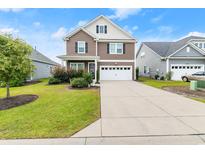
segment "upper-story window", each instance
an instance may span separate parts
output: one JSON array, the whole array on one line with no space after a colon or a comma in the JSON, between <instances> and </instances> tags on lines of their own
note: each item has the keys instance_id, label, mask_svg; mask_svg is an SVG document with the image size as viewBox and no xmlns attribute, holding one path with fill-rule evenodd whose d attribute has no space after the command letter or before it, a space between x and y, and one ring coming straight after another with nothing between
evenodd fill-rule
<instances>
[{"instance_id":1,"label":"upper-story window","mask_svg":"<svg viewBox=\"0 0 205 154\"><path fill-rule=\"evenodd\" d=\"M109 43L109 54L123 54L124 50L123 47L123 43Z\"/></svg>"},{"instance_id":2,"label":"upper-story window","mask_svg":"<svg viewBox=\"0 0 205 154\"><path fill-rule=\"evenodd\" d=\"M96 25L96 33L107 34L107 25Z\"/></svg>"},{"instance_id":3,"label":"upper-story window","mask_svg":"<svg viewBox=\"0 0 205 154\"><path fill-rule=\"evenodd\" d=\"M78 41L78 53L85 53L85 41Z\"/></svg>"},{"instance_id":4,"label":"upper-story window","mask_svg":"<svg viewBox=\"0 0 205 154\"><path fill-rule=\"evenodd\" d=\"M79 41L75 42L75 52L81 54L87 53L88 51L88 43L84 41Z\"/></svg>"},{"instance_id":5,"label":"upper-story window","mask_svg":"<svg viewBox=\"0 0 205 154\"><path fill-rule=\"evenodd\" d=\"M195 42L194 45L202 49L205 49L205 42Z\"/></svg>"}]
</instances>

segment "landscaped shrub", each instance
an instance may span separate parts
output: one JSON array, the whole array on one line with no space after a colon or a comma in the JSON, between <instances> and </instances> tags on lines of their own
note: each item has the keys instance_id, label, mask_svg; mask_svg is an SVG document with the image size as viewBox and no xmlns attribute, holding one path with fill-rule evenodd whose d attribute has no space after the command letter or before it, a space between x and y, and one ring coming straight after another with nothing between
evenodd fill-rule
<instances>
[{"instance_id":1,"label":"landscaped shrub","mask_svg":"<svg viewBox=\"0 0 205 154\"><path fill-rule=\"evenodd\" d=\"M140 79L139 78L139 68L137 66L136 71L136 80Z\"/></svg>"},{"instance_id":2,"label":"landscaped shrub","mask_svg":"<svg viewBox=\"0 0 205 154\"><path fill-rule=\"evenodd\" d=\"M162 76L161 75L160 80L165 80L165 78L166 77Z\"/></svg>"},{"instance_id":3,"label":"landscaped shrub","mask_svg":"<svg viewBox=\"0 0 205 154\"><path fill-rule=\"evenodd\" d=\"M60 84L61 82L61 80L57 78L52 77L52 78L49 79L48 84Z\"/></svg>"},{"instance_id":4,"label":"landscaped shrub","mask_svg":"<svg viewBox=\"0 0 205 154\"><path fill-rule=\"evenodd\" d=\"M69 77L67 72L65 68L65 67L58 66L56 67L52 70L52 74L54 78L58 79L62 82L69 82Z\"/></svg>"},{"instance_id":5,"label":"landscaped shrub","mask_svg":"<svg viewBox=\"0 0 205 154\"><path fill-rule=\"evenodd\" d=\"M166 80L171 80L172 76L172 72L170 70L168 73L167 72L165 76Z\"/></svg>"},{"instance_id":6,"label":"landscaped shrub","mask_svg":"<svg viewBox=\"0 0 205 154\"><path fill-rule=\"evenodd\" d=\"M83 76L84 71L82 70L77 71L75 70L68 70L67 72L69 80L73 79L74 78L84 77Z\"/></svg>"},{"instance_id":7,"label":"landscaped shrub","mask_svg":"<svg viewBox=\"0 0 205 154\"><path fill-rule=\"evenodd\" d=\"M88 87L89 83L84 79L86 78L75 78L71 80L71 86L74 88L81 88Z\"/></svg>"},{"instance_id":8,"label":"landscaped shrub","mask_svg":"<svg viewBox=\"0 0 205 154\"><path fill-rule=\"evenodd\" d=\"M98 68L97 70L97 75L96 79L97 79L96 83L99 83L100 73Z\"/></svg>"},{"instance_id":9,"label":"landscaped shrub","mask_svg":"<svg viewBox=\"0 0 205 154\"><path fill-rule=\"evenodd\" d=\"M84 72L83 77L90 85L93 81L93 75L89 73L85 73Z\"/></svg>"},{"instance_id":10,"label":"landscaped shrub","mask_svg":"<svg viewBox=\"0 0 205 154\"><path fill-rule=\"evenodd\" d=\"M158 80L160 76L157 74L153 77L157 80Z\"/></svg>"}]
</instances>

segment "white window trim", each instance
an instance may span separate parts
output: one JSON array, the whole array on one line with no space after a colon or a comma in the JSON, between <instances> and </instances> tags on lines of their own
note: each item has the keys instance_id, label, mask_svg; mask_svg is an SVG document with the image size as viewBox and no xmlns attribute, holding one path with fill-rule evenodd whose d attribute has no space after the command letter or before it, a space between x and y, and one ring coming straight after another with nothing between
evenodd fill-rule
<instances>
[{"instance_id":1,"label":"white window trim","mask_svg":"<svg viewBox=\"0 0 205 154\"><path fill-rule=\"evenodd\" d=\"M90 68L89 64L93 64L91 63L95 64L95 76L94 81L96 81L96 63L94 62L88 62L88 73L90 73L89 68L90 70Z\"/></svg>"},{"instance_id":2,"label":"white window trim","mask_svg":"<svg viewBox=\"0 0 205 154\"><path fill-rule=\"evenodd\" d=\"M86 42L84 41L77 41L78 45L78 46L77 50L78 54L85 54L86 52ZM79 52L79 45L80 43L84 43L84 52Z\"/></svg>"},{"instance_id":3,"label":"white window trim","mask_svg":"<svg viewBox=\"0 0 205 154\"><path fill-rule=\"evenodd\" d=\"M123 50L123 43L109 43L109 54L114 54L122 55L124 51ZM122 44L122 53L117 53L117 46L118 44ZM114 52L111 53L111 44L114 44L115 46L115 52L113 53Z\"/></svg>"},{"instance_id":4,"label":"white window trim","mask_svg":"<svg viewBox=\"0 0 205 154\"><path fill-rule=\"evenodd\" d=\"M78 66L79 64L83 64L83 71L85 68L85 63L79 63L73 62L71 63L70 64L70 68L71 70L71 65L74 64L78 65L77 66L76 71L78 71Z\"/></svg>"}]
</instances>

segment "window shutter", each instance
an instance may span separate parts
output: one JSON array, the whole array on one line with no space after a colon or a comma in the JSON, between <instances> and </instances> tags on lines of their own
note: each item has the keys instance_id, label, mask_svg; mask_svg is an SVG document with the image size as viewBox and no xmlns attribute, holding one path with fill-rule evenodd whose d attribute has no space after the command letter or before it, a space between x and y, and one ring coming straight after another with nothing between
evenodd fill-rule
<instances>
[{"instance_id":1,"label":"window shutter","mask_svg":"<svg viewBox=\"0 0 205 154\"><path fill-rule=\"evenodd\" d=\"M107 52L109 55L109 43L107 43Z\"/></svg>"},{"instance_id":2,"label":"window shutter","mask_svg":"<svg viewBox=\"0 0 205 154\"><path fill-rule=\"evenodd\" d=\"M106 26L105 24L104 29L105 34L107 34L107 24Z\"/></svg>"},{"instance_id":3,"label":"window shutter","mask_svg":"<svg viewBox=\"0 0 205 154\"><path fill-rule=\"evenodd\" d=\"M88 50L88 43L86 41L85 46L85 51L87 54Z\"/></svg>"},{"instance_id":4,"label":"window shutter","mask_svg":"<svg viewBox=\"0 0 205 154\"><path fill-rule=\"evenodd\" d=\"M123 43L123 54L125 54L125 49L126 51L125 44L125 43Z\"/></svg>"},{"instance_id":5,"label":"window shutter","mask_svg":"<svg viewBox=\"0 0 205 154\"><path fill-rule=\"evenodd\" d=\"M78 42L75 42L75 51L77 54L78 50Z\"/></svg>"},{"instance_id":6,"label":"window shutter","mask_svg":"<svg viewBox=\"0 0 205 154\"><path fill-rule=\"evenodd\" d=\"M97 25L96 28L96 33L99 33L99 25Z\"/></svg>"}]
</instances>

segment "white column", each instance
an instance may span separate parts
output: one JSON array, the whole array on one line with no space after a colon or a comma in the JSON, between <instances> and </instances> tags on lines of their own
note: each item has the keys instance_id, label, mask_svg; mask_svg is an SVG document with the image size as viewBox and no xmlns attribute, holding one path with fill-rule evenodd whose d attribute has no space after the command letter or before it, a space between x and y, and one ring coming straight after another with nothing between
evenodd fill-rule
<instances>
[{"instance_id":1,"label":"white column","mask_svg":"<svg viewBox=\"0 0 205 154\"><path fill-rule=\"evenodd\" d=\"M167 58L166 61L166 71L168 74L169 70L169 58Z\"/></svg>"},{"instance_id":2,"label":"white column","mask_svg":"<svg viewBox=\"0 0 205 154\"><path fill-rule=\"evenodd\" d=\"M136 80L136 43L134 46L134 80Z\"/></svg>"},{"instance_id":3,"label":"white column","mask_svg":"<svg viewBox=\"0 0 205 154\"><path fill-rule=\"evenodd\" d=\"M94 82L98 81L97 80L97 60L95 60L95 77Z\"/></svg>"}]
</instances>

